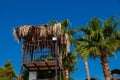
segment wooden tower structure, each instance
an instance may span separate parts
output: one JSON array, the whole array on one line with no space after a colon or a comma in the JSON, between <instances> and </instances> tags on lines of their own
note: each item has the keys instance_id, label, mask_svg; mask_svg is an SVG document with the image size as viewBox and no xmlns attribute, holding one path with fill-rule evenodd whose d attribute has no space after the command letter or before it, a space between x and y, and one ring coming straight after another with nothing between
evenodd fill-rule
<instances>
[{"instance_id":1,"label":"wooden tower structure","mask_svg":"<svg viewBox=\"0 0 120 80\"><path fill-rule=\"evenodd\" d=\"M61 80L61 76L63 68L62 61L62 49L65 49L67 54L68 51L69 53L69 49L70 45L69 43L67 34L61 32L62 27L61 23L58 23L54 25L49 25L31 26L22 26L14 28L14 35L18 41L18 42L22 41L22 62L20 75L22 74L22 70L23 66L29 71L29 80ZM43 77L45 78L38 77L38 75L43 75L42 71L43 72L51 73L53 74L49 77ZM44 75L46 75L45 73ZM39 71L39 74L38 73Z\"/></svg>"}]
</instances>

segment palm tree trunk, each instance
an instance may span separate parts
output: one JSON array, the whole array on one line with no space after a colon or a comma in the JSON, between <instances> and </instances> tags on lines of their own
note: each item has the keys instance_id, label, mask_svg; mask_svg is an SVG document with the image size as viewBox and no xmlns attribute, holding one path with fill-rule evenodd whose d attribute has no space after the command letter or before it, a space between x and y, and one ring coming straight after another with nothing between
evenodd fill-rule
<instances>
[{"instance_id":1,"label":"palm tree trunk","mask_svg":"<svg viewBox=\"0 0 120 80\"><path fill-rule=\"evenodd\" d=\"M86 71L87 80L90 80L90 75L89 71L87 58L84 58L84 63Z\"/></svg>"},{"instance_id":2,"label":"palm tree trunk","mask_svg":"<svg viewBox=\"0 0 120 80\"><path fill-rule=\"evenodd\" d=\"M107 55L104 54L106 53L102 53L101 58L101 62L102 66L105 79L106 80L111 80L110 77L111 73L109 69L108 60L107 59Z\"/></svg>"},{"instance_id":3,"label":"palm tree trunk","mask_svg":"<svg viewBox=\"0 0 120 80\"><path fill-rule=\"evenodd\" d=\"M68 69L65 69L65 80L69 80L69 73Z\"/></svg>"}]
</instances>

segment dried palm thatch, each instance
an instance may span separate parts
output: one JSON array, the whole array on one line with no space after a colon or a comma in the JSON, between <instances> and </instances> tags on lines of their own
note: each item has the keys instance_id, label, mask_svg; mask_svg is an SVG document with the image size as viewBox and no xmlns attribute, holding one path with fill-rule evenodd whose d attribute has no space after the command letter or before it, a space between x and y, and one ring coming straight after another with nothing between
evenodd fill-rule
<instances>
[{"instance_id":1,"label":"dried palm thatch","mask_svg":"<svg viewBox=\"0 0 120 80\"><path fill-rule=\"evenodd\" d=\"M33 26L23 26L14 28L14 35L18 42L21 42L21 40L25 43L22 43L27 45L24 45L23 50L24 51L28 52L26 53L31 53L32 50L37 50L41 48L41 49L47 47L52 46L51 48L51 50L53 50L52 48L54 48L54 44L51 43L53 42L45 43L38 41L41 40L49 40L56 36L58 38L59 42L60 49L64 48L68 51L66 52L69 52L70 43L69 42L68 35L66 33L62 33L61 31L62 27L61 28L61 23L58 23L54 25L49 25ZM50 45L47 45L48 44Z\"/></svg>"},{"instance_id":2,"label":"dried palm thatch","mask_svg":"<svg viewBox=\"0 0 120 80\"><path fill-rule=\"evenodd\" d=\"M22 38L24 41L28 41L26 40L31 41L32 41L36 40L50 38L48 37L55 36L59 36L60 32L59 32L61 28L60 24L56 24L53 26L48 25L36 26L26 26L18 27L14 28L14 34L15 38L19 41L17 42L20 42Z\"/></svg>"}]
</instances>

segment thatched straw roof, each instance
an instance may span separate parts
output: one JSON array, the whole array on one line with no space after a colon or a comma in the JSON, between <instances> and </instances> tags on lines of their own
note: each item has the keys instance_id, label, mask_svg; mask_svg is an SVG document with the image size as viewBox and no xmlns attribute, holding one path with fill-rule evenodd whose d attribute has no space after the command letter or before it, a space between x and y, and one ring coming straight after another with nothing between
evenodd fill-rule
<instances>
[{"instance_id":1,"label":"thatched straw roof","mask_svg":"<svg viewBox=\"0 0 120 80\"><path fill-rule=\"evenodd\" d=\"M34 26L25 26L27 25L23 26L14 28L14 35L18 42L20 42L22 38L24 41L30 41L44 39L50 38L55 36L59 37L61 33L61 25L59 22L58 24L52 25L48 25Z\"/></svg>"},{"instance_id":2,"label":"thatched straw roof","mask_svg":"<svg viewBox=\"0 0 120 80\"><path fill-rule=\"evenodd\" d=\"M51 37L57 37L59 40L59 45L64 48L66 48L67 51L69 51L70 44L69 43L68 35L66 33L62 33L61 30L62 30L61 23L58 23L54 25L48 25L34 26L25 26L15 27L14 30L14 35L18 42L22 41L21 40L25 42L23 43L31 42L35 42L34 45L35 45L34 47L32 46L29 45L31 44L24 46L27 47L26 49L24 48L22 49L25 49L24 51L30 52L31 48L34 48L34 50L37 49L43 45L44 45L44 43L36 42L39 40L49 40L53 38ZM48 47L46 46L45 46L43 47Z\"/></svg>"}]
</instances>

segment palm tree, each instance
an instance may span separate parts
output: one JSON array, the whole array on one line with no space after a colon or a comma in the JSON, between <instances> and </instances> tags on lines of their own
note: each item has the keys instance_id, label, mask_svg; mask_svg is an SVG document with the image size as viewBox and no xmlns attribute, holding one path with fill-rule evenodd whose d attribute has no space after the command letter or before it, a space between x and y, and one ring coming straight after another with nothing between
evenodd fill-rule
<instances>
[{"instance_id":1,"label":"palm tree","mask_svg":"<svg viewBox=\"0 0 120 80\"><path fill-rule=\"evenodd\" d=\"M101 21L99 20L101 19L95 18L91 19L88 26L86 27L79 27L79 30L82 30L86 36L84 37L82 37L78 40L81 42L85 42L90 46L85 46L87 47L83 49L87 52L81 53L81 56L85 56L83 57L89 56L93 58L95 58L99 57L101 60L102 67L105 79L106 80L111 80L110 77L110 73L111 75L109 68L107 57L110 57L116 55L113 53L117 50L119 50L120 44L120 30L117 30L117 28L120 23L120 21L116 20L118 21L114 20L114 17L111 17L109 18L103 22Z\"/></svg>"},{"instance_id":2,"label":"palm tree","mask_svg":"<svg viewBox=\"0 0 120 80\"><path fill-rule=\"evenodd\" d=\"M76 61L76 57L74 53L70 53L70 42L72 35L75 31L73 30L67 30L69 29L70 21L68 19L64 19L66 20L62 20L60 23L61 23L61 30L62 34L60 35L65 39L60 39L64 42L65 40L67 42L66 45L62 46L64 47L60 49L60 56L62 61L59 63L63 63L62 64L64 68L64 71L63 76L64 80L69 80L70 78L70 74L69 76L70 72L75 72L73 71L77 69L75 67ZM51 20L49 24L52 25L56 25L54 24L58 23L56 20Z\"/></svg>"},{"instance_id":3,"label":"palm tree","mask_svg":"<svg viewBox=\"0 0 120 80\"><path fill-rule=\"evenodd\" d=\"M86 72L87 80L90 80L90 74L88 64L87 58L82 59L84 60L84 63Z\"/></svg>"},{"instance_id":4,"label":"palm tree","mask_svg":"<svg viewBox=\"0 0 120 80\"><path fill-rule=\"evenodd\" d=\"M66 56L63 51L63 58L62 62L63 60L64 72L65 76L65 80L68 80L70 75L69 76L70 72L74 72L74 70L76 70L75 66L76 62L76 58L74 54L75 53L68 53ZM64 77L64 76L63 75L63 77Z\"/></svg>"},{"instance_id":5,"label":"palm tree","mask_svg":"<svg viewBox=\"0 0 120 80\"><path fill-rule=\"evenodd\" d=\"M64 70L63 76L64 80L69 80L70 78L70 74L69 76L70 72L75 72L73 71L77 69L75 67L76 61L76 57L74 53L70 53L70 42L72 35L74 32L74 30L68 30L69 28L70 22L67 18L66 20L64 20L60 22L61 24L61 30L62 34L60 35L64 38L60 40L64 41L62 42L67 41L65 43L67 44L63 46L64 47L60 49L60 55L62 62L61 63L63 64ZM54 20L51 20L50 23L50 25L53 25L59 22L56 21Z\"/></svg>"},{"instance_id":6,"label":"palm tree","mask_svg":"<svg viewBox=\"0 0 120 80\"><path fill-rule=\"evenodd\" d=\"M83 54L88 54L86 50L86 48L88 45L84 42L81 43L79 40L76 40L75 43L75 50L74 48L75 52L76 54L77 52L78 56L80 56L80 59L81 57L84 61L84 62L86 73L87 80L90 80L90 76L88 64L87 57L85 56L83 56L80 54L85 53Z\"/></svg>"},{"instance_id":7,"label":"palm tree","mask_svg":"<svg viewBox=\"0 0 120 80\"><path fill-rule=\"evenodd\" d=\"M70 73L71 72L75 72L73 71L77 69L75 67L76 61L76 57L74 53L70 53L70 48L71 40L70 42L72 35L70 35L74 33L74 31L69 29L70 22L68 21L70 20L65 20L61 21L62 28L61 33L62 31L63 35L61 35L66 37L66 39L62 39L67 41L66 49L65 47L66 50L62 49L62 60L65 72L65 80L69 80L71 78L69 77L70 75L69 76Z\"/></svg>"},{"instance_id":8,"label":"palm tree","mask_svg":"<svg viewBox=\"0 0 120 80\"><path fill-rule=\"evenodd\" d=\"M80 47L80 43L79 40L75 39L74 36L74 34L80 29L76 30L78 29L74 30L75 29L69 29L68 31L67 29L67 33L69 36L70 43L75 45L74 53L77 53L79 57L80 56L84 61L84 63L86 71L87 80L90 80L90 75L88 66L88 62L86 57L83 57L79 54L83 51L79 51L82 50L82 46L84 47L84 45L81 46ZM85 41L84 43L85 44ZM77 58L77 57L76 56L76 58ZM82 44L83 44L83 43L82 43Z\"/></svg>"},{"instance_id":9,"label":"palm tree","mask_svg":"<svg viewBox=\"0 0 120 80\"><path fill-rule=\"evenodd\" d=\"M84 61L84 64L85 66L87 79L90 80L90 75L88 66L88 62L86 57L83 57L79 54L83 51L80 51L84 48L81 48L85 46L84 45L80 46L80 41L79 40L74 38L75 33L80 29L76 30L78 29L70 29L66 31L68 32L67 33L69 36L70 43L75 45L74 53L77 53L79 57L80 56ZM82 44L86 44L84 43L86 42L82 43ZM77 58L77 57L76 56L76 58Z\"/></svg>"}]
</instances>

